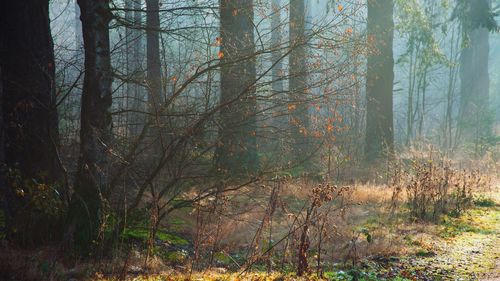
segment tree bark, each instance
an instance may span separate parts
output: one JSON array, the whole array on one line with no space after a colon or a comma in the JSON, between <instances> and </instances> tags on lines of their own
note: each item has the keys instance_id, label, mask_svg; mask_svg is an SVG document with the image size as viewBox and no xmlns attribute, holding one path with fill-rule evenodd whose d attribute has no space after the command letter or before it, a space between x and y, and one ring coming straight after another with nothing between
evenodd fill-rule
<instances>
[{"instance_id":1,"label":"tree bark","mask_svg":"<svg viewBox=\"0 0 500 281\"><path fill-rule=\"evenodd\" d=\"M9 218L12 219L11 215L9 211L8 206L9 199L6 192L7 186L6 174L7 170L5 166L5 124L3 118L3 113L2 106L0 106L0 186L2 186L2 189L0 189L0 212L3 212L3 216L5 219L4 225L0 227L0 233L7 233L7 228L9 224L12 224L12 222L8 222ZM0 66L0 101L4 99L3 92L2 74L1 65ZM12 195L12 193L9 194Z\"/></svg>"},{"instance_id":2,"label":"tree bark","mask_svg":"<svg viewBox=\"0 0 500 281\"><path fill-rule=\"evenodd\" d=\"M132 98L132 102L128 103L133 112L129 114L128 118L129 124L129 132L132 137L139 135L141 128L141 124L145 121L140 117L142 116L139 112L143 110L141 101L143 100L141 87L138 83L142 80L141 67L143 56L141 51L142 47L142 40L141 31L138 29L142 22L142 0L126 0L125 5L127 10L125 16L126 20L131 26L126 26L127 54L127 73L131 81L127 85L127 99Z\"/></svg>"},{"instance_id":3,"label":"tree bark","mask_svg":"<svg viewBox=\"0 0 500 281\"><path fill-rule=\"evenodd\" d=\"M149 96L148 97L149 115L153 120L154 126L151 128L150 137L152 144L151 156L149 157L154 161L150 161L154 166L159 165L158 161L164 150L164 137L162 129L165 121L162 117L161 107L163 106L164 101L164 97L162 93L162 78L160 52L160 27L159 0L146 0L146 12L147 10L146 21L147 28L146 37L147 44L146 48L147 68L147 84Z\"/></svg>"},{"instance_id":4,"label":"tree bark","mask_svg":"<svg viewBox=\"0 0 500 281\"><path fill-rule=\"evenodd\" d=\"M2 70L3 96L1 101L3 124L3 135L5 139L4 163L12 175L13 171L20 176L24 183L19 186L3 186L1 193L6 204L8 229L8 233L17 239L26 236L34 239L50 239L57 232L50 228L54 222L42 222L45 226L40 228L37 232L32 232L39 222L31 223L26 220L15 218L26 211L30 196L26 182L40 184L48 184L58 189L60 197L67 191L62 188L62 168L59 161L57 151L59 145L58 124L54 83L55 69L53 44L50 27L49 12L49 1L33 0L24 1L2 1L0 5L0 66ZM10 232L14 228L19 228L17 233Z\"/></svg>"},{"instance_id":5,"label":"tree bark","mask_svg":"<svg viewBox=\"0 0 500 281\"><path fill-rule=\"evenodd\" d=\"M488 69L489 57L489 30L483 26L476 26L476 17L480 16L485 17L490 8L491 2L488 0L480 0L478 3L470 4L467 16L462 27L464 31L463 45L465 46L461 53L460 60L460 77L461 81L460 94L459 127L464 141L477 143L482 138L490 136L492 131L492 122L489 107L489 88L490 82Z\"/></svg>"},{"instance_id":6,"label":"tree bark","mask_svg":"<svg viewBox=\"0 0 500 281\"><path fill-rule=\"evenodd\" d=\"M290 103L288 107L290 116L290 126L292 142L292 153L297 161L303 162L305 158L310 156L310 144L309 129L310 125L307 81L307 74L306 31L306 21L305 0L290 0L289 31L291 51L289 57L289 83Z\"/></svg>"},{"instance_id":7,"label":"tree bark","mask_svg":"<svg viewBox=\"0 0 500 281\"><path fill-rule=\"evenodd\" d=\"M365 156L367 161L371 162L389 156L393 153L394 146L393 141L394 137L393 132L393 91L394 73L393 44L394 28L393 13L394 7L393 0L368 0L368 17L367 26L368 40L372 47L371 52L368 57L367 64L366 91L367 105L366 138Z\"/></svg>"},{"instance_id":8,"label":"tree bark","mask_svg":"<svg viewBox=\"0 0 500 281\"><path fill-rule=\"evenodd\" d=\"M220 102L223 106L220 113L220 118L219 143L217 147L217 166L223 172L234 174L251 173L257 170L258 166L256 135L257 131L256 120L257 101L255 95L256 66L255 55L254 29L253 20L254 14L252 1L242 0L220 0L220 29L222 41L219 56L221 60L221 93Z\"/></svg>"},{"instance_id":9,"label":"tree bark","mask_svg":"<svg viewBox=\"0 0 500 281\"><path fill-rule=\"evenodd\" d=\"M281 9L280 0L272 0L272 4L271 6L272 10L271 23L271 42L273 50L272 53L272 63L275 64L272 70L272 87L274 98L278 98L283 91L284 90L282 76L283 78L283 71L281 44L282 37L281 26Z\"/></svg>"},{"instance_id":10,"label":"tree bark","mask_svg":"<svg viewBox=\"0 0 500 281\"><path fill-rule=\"evenodd\" d=\"M161 68L160 51L160 42L159 33L160 27L159 8L159 0L146 0L147 18L146 16L147 34L146 33L147 40L147 79L149 91L149 99L150 113L156 115L157 115L163 100L162 93Z\"/></svg>"},{"instance_id":11,"label":"tree bark","mask_svg":"<svg viewBox=\"0 0 500 281\"><path fill-rule=\"evenodd\" d=\"M105 191L107 186L108 153L111 137L111 116L109 111L112 101L111 86L112 82L110 56L109 31L108 27L111 17L109 6L109 0L77 0L80 7L84 42L85 56L85 74L82 95L80 141L80 155L74 193L72 197L70 209L70 231L73 235L75 248L83 254L89 254L98 237L103 217L103 200L102 195Z\"/></svg>"},{"instance_id":12,"label":"tree bark","mask_svg":"<svg viewBox=\"0 0 500 281\"><path fill-rule=\"evenodd\" d=\"M77 53L77 57L80 58L82 53L81 50L83 50L83 41L82 28L82 24L80 18L81 15L80 8L78 5L78 1L74 0L74 15L75 13L74 22L75 42L75 50Z\"/></svg>"},{"instance_id":13,"label":"tree bark","mask_svg":"<svg viewBox=\"0 0 500 281\"><path fill-rule=\"evenodd\" d=\"M281 0L271 0L271 46L272 50L271 57L271 61L274 66L272 70L272 82L271 86L272 90L271 94L272 96L271 100L273 101L275 107L272 111L273 115L273 120L272 124L273 128L272 133L277 136L287 129L288 125L288 120L286 102L286 94L284 90L284 80L282 57L283 54L282 49L282 28L281 15L282 9L281 4ZM283 140L283 138L276 138L276 147L281 151Z\"/></svg>"}]
</instances>

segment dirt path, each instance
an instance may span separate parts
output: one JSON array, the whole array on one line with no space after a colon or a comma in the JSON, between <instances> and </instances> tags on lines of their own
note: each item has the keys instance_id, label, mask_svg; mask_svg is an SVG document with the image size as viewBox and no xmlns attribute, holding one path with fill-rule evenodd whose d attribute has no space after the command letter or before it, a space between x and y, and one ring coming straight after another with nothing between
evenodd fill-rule
<instances>
[{"instance_id":1,"label":"dirt path","mask_svg":"<svg viewBox=\"0 0 500 281\"><path fill-rule=\"evenodd\" d=\"M484 281L500 281L500 214L496 214L498 215L494 221L496 225L496 233L495 239L492 250L492 263L494 264L494 268L485 274L482 279ZM496 185L496 190L490 196L495 199L496 203L500 205L500 183Z\"/></svg>"},{"instance_id":2,"label":"dirt path","mask_svg":"<svg viewBox=\"0 0 500 281\"><path fill-rule=\"evenodd\" d=\"M456 273L466 279L474 280L495 281L500 281L500 206L497 198L497 206L489 207L482 207L471 211L468 215L464 217L464 225L458 226L466 229L463 233L450 239L442 247L442 251L436 256L432 262L438 263L440 267L452 269ZM496 192L495 197L499 197L500 193Z\"/></svg>"},{"instance_id":3,"label":"dirt path","mask_svg":"<svg viewBox=\"0 0 500 281\"><path fill-rule=\"evenodd\" d=\"M500 281L500 187L487 197L495 199L496 205L492 202L485 202L484 206L475 208L458 218L448 218L446 222L439 226L439 230L435 237L429 237L427 242L432 246L427 255L418 257L410 257L403 262L405 270L411 272L417 272L412 279L417 280L469 280L492 281Z\"/></svg>"}]
</instances>

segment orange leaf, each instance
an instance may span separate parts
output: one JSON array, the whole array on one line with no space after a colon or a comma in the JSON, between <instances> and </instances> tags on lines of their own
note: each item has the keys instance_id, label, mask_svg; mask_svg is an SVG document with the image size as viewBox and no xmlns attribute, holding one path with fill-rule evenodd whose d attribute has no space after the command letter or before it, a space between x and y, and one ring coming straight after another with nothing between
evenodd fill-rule
<instances>
[{"instance_id":1,"label":"orange leaf","mask_svg":"<svg viewBox=\"0 0 500 281\"><path fill-rule=\"evenodd\" d=\"M221 59L224 57L224 52L220 51L217 53L218 58Z\"/></svg>"},{"instance_id":2,"label":"orange leaf","mask_svg":"<svg viewBox=\"0 0 500 281\"><path fill-rule=\"evenodd\" d=\"M339 4L338 7L337 6L339 12L342 12L344 8L342 4Z\"/></svg>"},{"instance_id":3,"label":"orange leaf","mask_svg":"<svg viewBox=\"0 0 500 281\"><path fill-rule=\"evenodd\" d=\"M220 36L216 37L215 41L215 45L217 46L220 46L222 42L222 37L218 37Z\"/></svg>"}]
</instances>

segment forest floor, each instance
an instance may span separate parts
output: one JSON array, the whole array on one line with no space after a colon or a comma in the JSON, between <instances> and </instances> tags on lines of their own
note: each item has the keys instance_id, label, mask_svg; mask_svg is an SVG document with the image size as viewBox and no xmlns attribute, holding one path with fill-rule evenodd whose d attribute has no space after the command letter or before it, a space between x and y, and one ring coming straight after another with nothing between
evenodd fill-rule
<instances>
[{"instance_id":1,"label":"forest floor","mask_svg":"<svg viewBox=\"0 0 500 281\"><path fill-rule=\"evenodd\" d=\"M130 276L130 280L263 280L363 280L367 281L390 280L402 281L407 280L472 280L491 281L500 280L500 185L496 185L490 192L481 193L476 201L475 207L467 211L459 217L445 217L439 224L407 223L396 222L397 226L391 230L395 236L401 238L405 245L397 252L387 255L370 255L358 261L354 267L338 264L323 274L323 278L318 278L316 274L306 277L298 278L295 273L274 272L270 273L257 271L241 273L227 271L219 268L199 273L190 274L167 270L161 274L151 275L140 275ZM106 277L101 280L114 280Z\"/></svg>"},{"instance_id":2,"label":"forest floor","mask_svg":"<svg viewBox=\"0 0 500 281\"><path fill-rule=\"evenodd\" d=\"M404 213L392 218L387 215L387 205L392 193L386 189L378 189L373 186L360 187L352 194L352 198L357 198L356 207L350 209L346 218L337 221L339 229L345 230L342 236L335 236L332 244L339 246L333 250L337 255L324 257L329 263L324 265L325 271L320 279L315 273L315 262L310 260L312 275L300 278L296 276L292 267L279 271L266 272L266 266L255 266L247 272L243 273L233 266L234 260L216 264L211 270L189 273L188 267L170 265L164 261L176 257L177 252L166 252L161 266L153 270L144 270L144 256L139 254L136 258L101 264L82 263L76 266L56 265L50 269L46 269L42 276L54 276L54 278L33 278L28 280L137 280L167 280L171 281L186 280L228 281L249 280L277 281L282 280L315 280L368 281L391 280L401 281L418 280L459 280L500 281L500 182L486 192L479 192L475 197L474 206L458 217L446 216L437 222L409 222ZM13 254L8 259L17 262L20 274L34 270L43 272L50 255L28 252L15 259ZM358 259L353 262L340 253L345 251L345 246L351 238L352 229L369 229L373 241L369 244L363 236L358 241ZM180 229L175 233L158 233L159 238L181 246L193 243L187 237L179 236L184 231ZM235 232L228 232L225 242L229 236L241 241L237 234L248 236L248 230L236 224L233 216L231 221L222 222ZM182 225L193 223L187 219L194 217L185 210L182 215L171 219ZM136 240L147 238L147 232L130 231L129 236L134 236ZM292 202L300 199L299 192L294 192L294 197L289 196ZM228 244L227 250L237 250L234 244ZM26 280L21 277L13 280ZM157 272L152 275L145 272ZM253 220L260 216L252 216Z\"/></svg>"}]
</instances>

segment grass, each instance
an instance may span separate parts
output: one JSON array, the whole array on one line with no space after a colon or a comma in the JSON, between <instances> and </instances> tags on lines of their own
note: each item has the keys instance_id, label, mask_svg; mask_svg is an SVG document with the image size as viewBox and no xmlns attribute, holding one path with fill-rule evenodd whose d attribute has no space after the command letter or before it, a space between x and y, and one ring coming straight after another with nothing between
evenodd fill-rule
<instances>
[{"instance_id":1,"label":"grass","mask_svg":"<svg viewBox=\"0 0 500 281\"><path fill-rule=\"evenodd\" d=\"M498 208L492 208L486 209L482 208L477 208L470 210L461 216L457 218L447 216L443 218L443 222L440 230L439 235L444 238L452 238L466 233L491 234L495 232L497 226L495 225L494 218L498 212Z\"/></svg>"},{"instance_id":2,"label":"grass","mask_svg":"<svg viewBox=\"0 0 500 281\"><path fill-rule=\"evenodd\" d=\"M153 251L159 261L159 266L151 271L159 274L133 276L131 280L205 280L209 281L224 280L261 280L265 281L312 280L350 280L371 281L394 280L398 281L417 280L448 280L453 277L466 279L472 273L478 276L491 270L495 260L500 254L495 249L495 245L500 244L500 207L490 194L476 197L474 201L474 208L465 212L459 217L444 216L438 224L426 222L409 222L403 205L393 218L389 211L391 193L389 189L366 185L352 190L349 194L351 206L345 214L345 219L338 216L331 216L329 223L335 227L335 234L330 228L327 239L329 250L322 254L325 272L322 279L315 275L299 278L291 271L295 270L291 262L283 272L266 273L266 262L260 263L252 267L252 271L242 275L238 272L224 272L234 266L233 257L240 264L244 264L246 260L237 258L238 253L244 255L241 245L244 240L255 233L255 226L246 222L251 221L260 221L263 217L263 208L251 208L250 211L238 212L246 205L240 204L228 205L227 211L230 215L222 217L218 248L219 252L214 253L214 264L225 269L212 268L206 271L189 274L190 255L187 251L193 242L188 238L164 230L166 229L180 233L193 233L188 227L196 225L195 216L185 210L180 210L157 232L156 239L168 245L156 244ZM309 191L296 184L284 189L282 196L284 207L288 212L302 209ZM144 242L149 238L149 228L140 225L142 220L139 216L133 227L127 228L122 238ZM272 239L279 239L288 228L285 220L293 221L293 217L287 217L287 213L279 209L274 222ZM347 259L344 255L349 244L356 243L359 257L355 262ZM250 192L252 206L265 206L267 198ZM130 261L129 267L142 268L144 261L139 248L138 258ZM208 234L212 235L216 225L212 217L206 216ZM313 245L309 253L311 269L315 271L315 250ZM98 276L88 280L114 280L109 277ZM276 251L275 269L280 269L279 264L281 260ZM210 253L211 247L202 248L202 255ZM249 201L244 195L239 195L241 203ZM265 230L262 240L267 238L270 233ZM121 269L123 262L119 260L117 268ZM353 243L352 237L358 237ZM311 244L316 244L312 237Z\"/></svg>"},{"instance_id":3,"label":"grass","mask_svg":"<svg viewBox=\"0 0 500 281\"><path fill-rule=\"evenodd\" d=\"M496 202L496 193L481 195L474 198L474 207L465 212L460 217L444 216L437 224L426 222L410 222L404 205L400 205L400 209L394 217L389 216L388 207L392 193L389 189L367 185L358 186L349 193L351 207L343 220L332 219L332 223L344 231L335 236L334 242L340 249L335 253L340 253L353 234L358 235L358 249L359 259L354 266L350 262L346 265L342 263L342 256L333 254L325 257L325 270L322 279L315 275L299 278L292 272L295 268L290 267L282 272L266 273L266 264L258 264L253 267L253 271L241 275L237 272L221 272L216 269L190 274L173 271L147 277L141 276L132 280L206 280L210 281L223 280L262 280L268 281L309 280L372 281L393 280L398 281L421 280L471 280L492 270L496 257L500 256L494 246L500 243L498 236L500 223L500 207ZM221 225L221 247L228 249L236 249L232 245L236 245L255 230L240 221L257 221L262 218L262 210L252 210L243 214L229 217ZM283 201L288 211L300 210L306 201L309 192L298 184L292 184L283 192ZM175 251L160 253L163 261L171 265L179 265L189 258L185 253ZM187 239L170 233L159 231L158 239L173 244L185 245L189 243ZM225 252L216 252L214 256L215 264L229 268L234 264ZM128 237L145 241L148 237L147 228L138 228L125 231ZM184 215L172 218L168 224L181 227L185 222L193 226L192 216ZM273 229L275 233L273 239L286 226L277 221ZM312 271L315 271L315 263L311 262ZM312 260L314 254L311 248L310 256ZM240 205L235 205L231 208L239 209ZM214 224L207 229L216 229ZM381 259L370 259L377 255ZM242 196L241 202L248 200ZM265 200L265 196L255 200ZM187 231L179 228L181 233ZM234 257L235 253L227 252ZM224 244L225 240L232 243Z\"/></svg>"}]
</instances>

